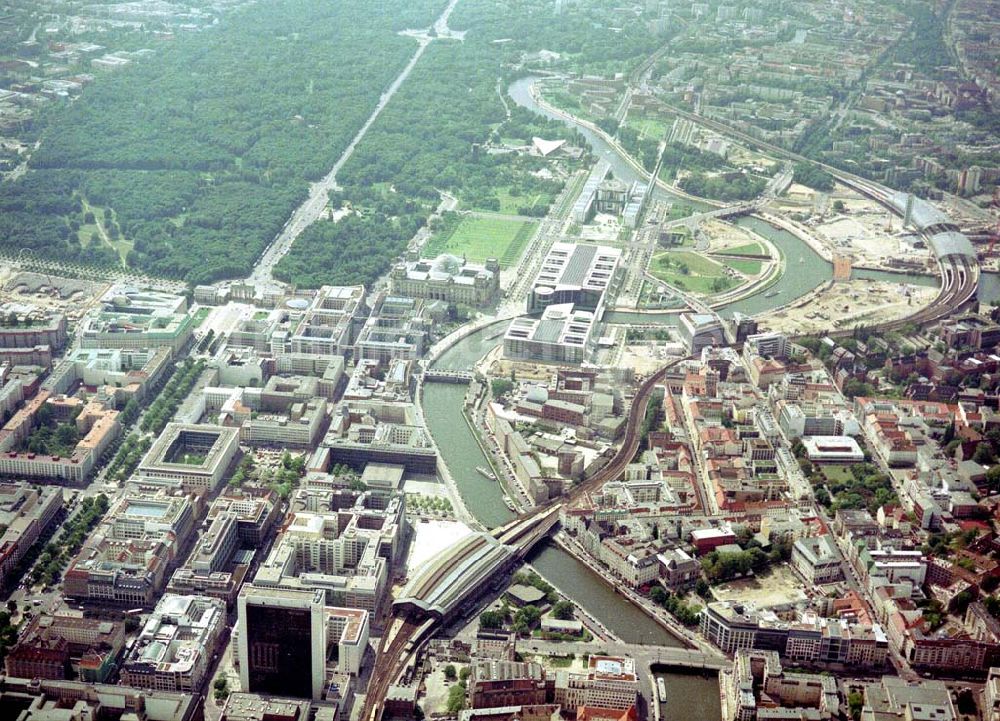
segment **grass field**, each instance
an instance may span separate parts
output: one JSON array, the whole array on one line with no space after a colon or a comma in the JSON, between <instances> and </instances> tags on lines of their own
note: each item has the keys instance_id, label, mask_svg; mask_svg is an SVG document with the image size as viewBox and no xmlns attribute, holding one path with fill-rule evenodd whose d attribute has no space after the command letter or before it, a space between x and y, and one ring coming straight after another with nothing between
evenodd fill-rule
<instances>
[{"instance_id":1,"label":"grass field","mask_svg":"<svg viewBox=\"0 0 1000 721\"><path fill-rule=\"evenodd\" d=\"M656 140L660 140L664 138L669 130L670 126L666 123L657 119L647 118L630 118L628 122L629 126L633 127L639 132L641 137L650 137Z\"/></svg>"},{"instance_id":2,"label":"grass field","mask_svg":"<svg viewBox=\"0 0 1000 721\"><path fill-rule=\"evenodd\" d=\"M849 465L845 464L817 464L817 468L819 468L827 479L832 482L852 482L854 479Z\"/></svg>"},{"instance_id":3,"label":"grass field","mask_svg":"<svg viewBox=\"0 0 1000 721\"><path fill-rule=\"evenodd\" d=\"M680 250L662 252L651 259L649 270L656 278L684 290L701 294L706 294L722 292L736 285L737 281L725 274L725 266L696 253Z\"/></svg>"},{"instance_id":4,"label":"grass field","mask_svg":"<svg viewBox=\"0 0 1000 721\"><path fill-rule=\"evenodd\" d=\"M542 96L544 100L557 107L581 118L592 121L597 120L589 110L582 105L579 98L566 91L544 86L542 90Z\"/></svg>"},{"instance_id":5,"label":"grass field","mask_svg":"<svg viewBox=\"0 0 1000 721\"><path fill-rule=\"evenodd\" d=\"M690 206L675 204L670 209L667 220L670 221L681 219L690 216L693 212Z\"/></svg>"},{"instance_id":6,"label":"grass field","mask_svg":"<svg viewBox=\"0 0 1000 721\"><path fill-rule=\"evenodd\" d=\"M211 312L211 308L207 307L200 307L198 311L193 315L192 320L194 328L199 328Z\"/></svg>"},{"instance_id":7,"label":"grass field","mask_svg":"<svg viewBox=\"0 0 1000 721\"><path fill-rule=\"evenodd\" d=\"M751 259L741 260L727 259L725 264L746 275L756 275L760 273L762 264L762 261Z\"/></svg>"},{"instance_id":8,"label":"grass field","mask_svg":"<svg viewBox=\"0 0 1000 721\"><path fill-rule=\"evenodd\" d=\"M759 255L764 255L768 253L760 244L756 242L745 244L726 249L724 252L734 254Z\"/></svg>"},{"instance_id":9,"label":"grass field","mask_svg":"<svg viewBox=\"0 0 1000 721\"><path fill-rule=\"evenodd\" d=\"M523 207L547 206L554 200L549 194L539 193L527 195L512 195L509 187L504 187L497 190L495 194L500 203L499 214L518 215ZM469 210L490 212L490 208L482 208L470 203L463 202L462 207Z\"/></svg>"},{"instance_id":10,"label":"grass field","mask_svg":"<svg viewBox=\"0 0 1000 721\"><path fill-rule=\"evenodd\" d=\"M504 268L514 265L537 226L536 222L516 221L486 216L463 216L458 222L434 235L424 246L421 254L425 257L435 257L442 253L450 253L460 257L464 255L471 262L482 262L491 257L496 257Z\"/></svg>"},{"instance_id":11,"label":"grass field","mask_svg":"<svg viewBox=\"0 0 1000 721\"><path fill-rule=\"evenodd\" d=\"M97 219L103 219L105 210L103 207L89 205L88 200L82 199L84 213L91 212L95 214L95 224L82 223L77 235L83 248L89 245L94 234L101 236L100 229L97 224ZM122 264L127 266L126 259L129 252L133 249L134 245L132 241L120 236L117 240L109 239L106 243L119 254ZM117 225L117 217L112 209L112 219ZM105 224L105 231L107 231L107 224Z\"/></svg>"}]
</instances>

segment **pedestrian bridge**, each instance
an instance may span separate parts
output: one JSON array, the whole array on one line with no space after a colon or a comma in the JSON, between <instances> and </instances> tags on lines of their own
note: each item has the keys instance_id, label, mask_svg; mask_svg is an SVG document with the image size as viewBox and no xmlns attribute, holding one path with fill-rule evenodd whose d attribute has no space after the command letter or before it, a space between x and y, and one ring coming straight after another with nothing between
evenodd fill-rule
<instances>
[{"instance_id":1,"label":"pedestrian bridge","mask_svg":"<svg viewBox=\"0 0 1000 721\"><path fill-rule=\"evenodd\" d=\"M686 227L694 231L702 221L716 218L721 219L750 215L758 209L762 202L758 200L750 202L743 202L695 214L669 222L663 225L663 229L679 227Z\"/></svg>"},{"instance_id":2,"label":"pedestrian bridge","mask_svg":"<svg viewBox=\"0 0 1000 721\"><path fill-rule=\"evenodd\" d=\"M467 371L457 371L428 369L424 371L423 377L425 381L433 381L460 384L469 384L474 378L474 373Z\"/></svg>"}]
</instances>

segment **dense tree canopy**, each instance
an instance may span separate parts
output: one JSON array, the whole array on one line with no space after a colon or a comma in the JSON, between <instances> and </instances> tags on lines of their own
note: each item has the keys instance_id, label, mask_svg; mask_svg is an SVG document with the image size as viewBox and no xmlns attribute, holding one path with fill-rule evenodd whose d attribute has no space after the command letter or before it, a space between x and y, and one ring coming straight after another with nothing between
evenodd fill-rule
<instances>
[{"instance_id":1,"label":"dense tree canopy","mask_svg":"<svg viewBox=\"0 0 1000 721\"><path fill-rule=\"evenodd\" d=\"M52 256L84 261L96 253L104 262L110 258L78 239L70 224L78 213L82 222L81 196L93 204L113 209L118 233L135 243L127 261L149 272L199 282L244 274L305 196L309 181L323 177L371 112L380 96L414 51L414 41L395 33L406 27L428 25L444 5L444 0L409 0L405 3L368 3L355 0L332 3L286 0L256 4L235 12L216 28L181 36L125 71L100 77L73 103L60 105L46 116L47 127L27 175L0 188L0 248L31 248Z\"/></svg>"},{"instance_id":2,"label":"dense tree canopy","mask_svg":"<svg viewBox=\"0 0 1000 721\"><path fill-rule=\"evenodd\" d=\"M279 0L234 10L217 26L153 45L153 54L122 71L100 76L74 101L55 105L42 116L43 138L24 176L0 187L0 247L91 263L127 263L152 274L183 278L194 284L246 274L307 193L308 185L329 170L415 50L413 39L397 34L403 28L428 27L446 4L446 0L394 0L390 2ZM452 15L450 26L467 32L463 41L440 39L431 44L409 78L382 113L338 178L343 188L333 203L353 210L341 223L321 222L305 231L275 274L300 285L370 282L384 272L446 191L459 195L464 207L499 211L500 198L532 198L516 212L540 216L563 184L540 172L547 160L482 151L489 141L527 143L535 136L574 138L573 130L533 115L503 98L505 85L525 54L545 49L559 53L562 67L579 72L618 72L633 65L657 45L643 22L620 27L620 13L602 1L584 0L556 14L549 0L463 0Z\"/></svg>"}]
</instances>

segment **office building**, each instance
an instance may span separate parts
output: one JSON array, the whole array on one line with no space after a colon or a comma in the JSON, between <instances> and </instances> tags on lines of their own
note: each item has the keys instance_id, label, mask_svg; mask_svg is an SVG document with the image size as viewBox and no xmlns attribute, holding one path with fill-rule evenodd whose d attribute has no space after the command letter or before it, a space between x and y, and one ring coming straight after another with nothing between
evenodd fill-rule
<instances>
[{"instance_id":1,"label":"office building","mask_svg":"<svg viewBox=\"0 0 1000 721\"><path fill-rule=\"evenodd\" d=\"M791 566L803 579L809 586L832 583L843 579L840 554L831 535L822 535L814 537L800 538L794 542L791 557Z\"/></svg>"},{"instance_id":2,"label":"office building","mask_svg":"<svg viewBox=\"0 0 1000 721\"><path fill-rule=\"evenodd\" d=\"M807 457L811 462L826 463L861 463L865 460L863 451L852 436L804 436L801 440L806 450Z\"/></svg>"},{"instance_id":3,"label":"office building","mask_svg":"<svg viewBox=\"0 0 1000 721\"><path fill-rule=\"evenodd\" d=\"M586 361L595 347L597 319L593 312L581 309L568 304L546 306L540 318L520 317L512 321L504 337L503 346L504 357L511 360L560 363L578 365Z\"/></svg>"},{"instance_id":4,"label":"office building","mask_svg":"<svg viewBox=\"0 0 1000 721\"><path fill-rule=\"evenodd\" d=\"M198 694L142 690L115 685L32 678L17 678L7 676L4 681L3 692L0 696L0 718L21 721L85 721L111 719L138 721L197 721L203 718L201 699Z\"/></svg>"},{"instance_id":5,"label":"office building","mask_svg":"<svg viewBox=\"0 0 1000 721\"><path fill-rule=\"evenodd\" d=\"M983 716L985 721L1000 721L1000 668L996 667L990 667L983 692Z\"/></svg>"},{"instance_id":6,"label":"office building","mask_svg":"<svg viewBox=\"0 0 1000 721\"><path fill-rule=\"evenodd\" d=\"M264 696L257 694L237 692L229 695L222 711L221 721L307 721L310 717L311 705L310 701L285 698Z\"/></svg>"},{"instance_id":7,"label":"office building","mask_svg":"<svg viewBox=\"0 0 1000 721\"><path fill-rule=\"evenodd\" d=\"M183 493L130 486L122 497L110 508L103 521L89 537L64 574L63 587L67 596L76 599L132 607L151 607L164 587L166 573L192 532L200 501Z\"/></svg>"},{"instance_id":8,"label":"office building","mask_svg":"<svg viewBox=\"0 0 1000 721\"><path fill-rule=\"evenodd\" d=\"M734 602L709 602L700 615L700 630L702 635L726 653L735 653L741 649L748 649L777 652L782 658L799 663L841 663L858 667L880 669L888 662L888 637L880 626L853 622L836 618L829 619L803 615L797 622L779 618L773 613L764 611L758 612L748 605Z\"/></svg>"},{"instance_id":9,"label":"office building","mask_svg":"<svg viewBox=\"0 0 1000 721\"><path fill-rule=\"evenodd\" d=\"M125 397L134 397L138 400L144 399L150 388L157 386L170 366L172 351L167 346L154 348L100 349L80 348L69 354L64 362L58 365L46 381L45 388L56 393L66 393L77 381L88 387L110 386Z\"/></svg>"},{"instance_id":10,"label":"office building","mask_svg":"<svg viewBox=\"0 0 1000 721\"><path fill-rule=\"evenodd\" d=\"M557 671L554 689L554 701L562 706L564 712L575 713L579 707L594 707L606 709L628 710L636 704L639 691L639 682L636 673L634 660L627 657L615 657L592 655L588 657L586 671Z\"/></svg>"},{"instance_id":11,"label":"office building","mask_svg":"<svg viewBox=\"0 0 1000 721\"><path fill-rule=\"evenodd\" d=\"M721 346L726 344L725 333L723 323L715 315L704 313L682 313L679 317L678 334L689 355L698 356L704 348L718 345Z\"/></svg>"},{"instance_id":12,"label":"office building","mask_svg":"<svg viewBox=\"0 0 1000 721\"><path fill-rule=\"evenodd\" d=\"M599 213L618 215L623 213L627 204L629 196L629 187L623 182L614 177L603 180L596 190L594 200L594 210Z\"/></svg>"},{"instance_id":13,"label":"office building","mask_svg":"<svg viewBox=\"0 0 1000 721\"><path fill-rule=\"evenodd\" d=\"M6 676L29 678L64 679L78 679L89 682L103 683L111 675L125 642L124 623L60 614L42 614L31 620L5 658Z\"/></svg>"},{"instance_id":14,"label":"office building","mask_svg":"<svg viewBox=\"0 0 1000 721\"><path fill-rule=\"evenodd\" d=\"M50 314L46 313L43 319L31 319L23 325L14 326L6 324L0 325L0 349L29 349L38 346L47 346L54 350L60 350L67 342L67 323L64 315L57 313ZM1 311L5 317L6 311Z\"/></svg>"},{"instance_id":15,"label":"office building","mask_svg":"<svg viewBox=\"0 0 1000 721\"><path fill-rule=\"evenodd\" d=\"M603 183L610 170L609 164L605 161L599 161L592 170L573 206L572 215L574 221L581 224L589 221L593 215L596 196L598 187Z\"/></svg>"},{"instance_id":16,"label":"office building","mask_svg":"<svg viewBox=\"0 0 1000 721\"><path fill-rule=\"evenodd\" d=\"M251 584L242 587L238 599L238 652L241 688L249 692L320 700L323 696L326 673L327 633L323 592L317 589L261 588Z\"/></svg>"},{"instance_id":17,"label":"office building","mask_svg":"<svg viewBox=\"0 0 1000 721\"><path fill-rule=\"evenodd\" d=\"M777 653L770 651L755 651L741 650L736 653L732 669L723 670L720 675L720 693L723 721L754 721L768 719L808 719L817 721L840 718L840 703L836 679L830 676L788 672L783 669Z\"/></svg>"},{"instance_id":18,"label":"office building","mask_svg":"<svg viewBox=\"0 0 1000 721\"><path fill-rule=\"evenodd\" d=\"M369 634L369 611L362 609L327 606L325 610L325 619L327 627L327 643L330 648L336 647L337 653L336 675L348 674L355 677L360 673L367 649Z\"/></svg>"},{"instance_id":19,"label":"office building","mask_svg":"<svg viewBox=\"0 0 1000 721\"><path fill-rule=\"evenodd\" d=\"M84 318L80 335L80 347L85 349L98 348L141 349L167 347L176 355L187 344L191 337L194 325L191 316L186 312L174 312L161 307L147 312L114 310L107 310Z\"/></svg>"},{"instance_id":20,"label":"office building","mask_svg":"<svg viewBox=\"0 0 1000 721\"><path fill-rule=\"evenodd\" d=\"M615 248L594 245L557 242L553 244L543 261L528 300L528 313L540 313L550 306L571 304L580 310L596 312L603 307L606 294L616 289L620 273L621 251Z\"/></svg>"},{"instance_id":21,"label":"office building","mask_svg":"<svg viewBox=\"0 0 1000 721\"><path fill-rule=\"evenodd\" d=\"M782 333L759 333L748 336L744 343L744 355L767 357L781 360L788 356L788 338Z\"/></svg>"},{"instance_id":22,"label":"office building","mask_svg":"<svg viewBox=\"0 0 1000 721\"><path fill-rule=\"evenodd\" d=\"M183 595L203 595L221 599L233 605L257 549L265 543L278 515L278 506L273 495L253 496L234 491L218 497L213 503L208 514L209 527L198 540L183 566L174 572L167 587L168 592Z\"/></svg>"},{"instance_id":23,"label":"office building","mask_svg":"<svg viewBox=\"0 0 1000 721\"><path fill-rule=\"evenodd\" d=\"M434 321L432 305L435 301L392 295L384 291L376 299L372 312L359 333L354 350L355 360L374 360L386 366L393 360L417 360L423 356ZM443 319L447 311L447 304L441 303L438 317Z\"/></svg>"},{"instance_id":24,"label":"office building","mask_svg":"<svg viewBox=\"0 0 1000 721\"><path fill-rule=\"evenodd\" d=\"M472 708L484 708L542 704L552 697L553 683L547 683L545 671L539 664L508 661L493 659L476 659L473 664L469 687L470 704Z\"/></svg>"},{"instance_id":25,"label":"office building","mask_svg":"<svg viewBox=\"0 0 1000 721\"><path fill-rule=\"evenodd\" d=\"M226 625L226 605L221 600L204 597L167 594L159 599L153 612L146 621L123 663L121 673L121 683L139 688L172 691L199 692L205 675L209 670L220 637Z\"/></svg>"},{"instance_id":26,"label":"office building","mask_svg":"<svg viewBox=\"0 0 1000 721\"><path fill-rule=\"evenodd\" d=\"M206 489L210 492L217 487L239 451L239 429L219 426L169 423L150 448L138 467L138 475L147 480L172 485L178 485L187 490Z\"/></svg>"},{"instance_id":27,"label":"office building","mask_svg":"<svg viewBox=\"0 0 1000 721\"><path fill-rule=\"evenodd\" d=\"M365 304L365 290L363 286L323 286L310 301L303 299L288 301L295 306L304 306L303 317L293 327L290 332L280 331L272 336L270 346L276 356L280 350L296 354L338 356L343 356L350 352L355 337L356 327L363 319L368 310Z\"/></svg>"},{"instance_id":28,"label":"office building","mask_svg":"<svg viewBox=\"0 0 1000 721\"><path fill-rule=\"evenodd\" d=\"M362 494L352 506L338 510L339 496L333 492L316 489L300 489L293 500L293 508L310 508L296 511L284 531L256 573L254 584L260 587L306 588L324 591L324 602L332 606L359 608L375 613L385 595L390 568L401 545L404 520L402 499L398 495L388 499L372 493Z\"/></svg>"},{"instance_id":29,"label":"office building","mask_svg":"<svg viewBox=\"0 0 1000 721\"><path fill-rule=\"evenodd\" d=\"M415 422L412 407L406 404L371 401L343 401L334 410L329 428L314 459L313 467L329 468L335 464L344 464L360 470L370 463L402 466L408 474L433 474L437 472L437 454L432 440L423 426Z\"/></svg>"},{"instance_id":30,"label":"office building","mask_svg":"<svg viewBox=\"0 0 1000 721\"><path fill-rule=\"evenodd\" d=\"M240 441L248 445L255 446L298 447L311 447L315 446L326 424L327 416L327 401L322 398L314 398L306 402L293 403L287 413L259 413L244 421L240 427Z\"/></svg>"}]
</instances>

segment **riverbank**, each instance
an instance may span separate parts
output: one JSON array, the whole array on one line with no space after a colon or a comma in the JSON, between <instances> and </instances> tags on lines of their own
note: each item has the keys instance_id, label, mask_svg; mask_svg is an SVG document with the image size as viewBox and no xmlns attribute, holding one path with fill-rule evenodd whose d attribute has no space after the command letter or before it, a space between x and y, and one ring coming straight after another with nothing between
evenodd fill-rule
<instances>
[{"instance_id":1,"label":"riverbank","mask_svg":"<svg viewBox=\"0 0 1000 721\"><path fill-rule=\"evenodd\" d=\"M565 121L585 128L602 139L609 146L636 172L639 178L648 181L652 175L639 163L609 134L594 123L577 117L551 104L542 97L536 83L531 83L528 90L532 99L540 108L553 115L560 117ZM680 189L666 183L657 177L655 185L668 194L687 201L705 206L718 208L725 207L725 203L692 195Z\"/></svg>"},{"instance_id":2,"label":"riverbank","mask_svg":"<svg viewBox=\"0 0 1000 721\"><path fill-rule=\"evenodd\" d=\"M503 503L503 489L497 482L487 479L474 469L478 466L489 466L488 459L470 424L456 421L456 413L463 413L467 391L465 386L445 383L423 382L423 417L437 449L450 484L462 499L464 505L482 527L493 528L513 519L514 515ZM545 544L528 559L539 575L562 591L612 634L628 643L660 645L676 645L680 642L671 631L640 607L622 603L622 597L615 593L604 573L594 571L572 555L552 544ZM456 370L471 370L480 359L499 344L499 339L487 340L491 332L480 327L476 333L470 333L439 357L440 367Z\"/></svg>"},{"instance_id":3,"label":"riverbank","mask_svg":"<svg viewBox=\"0 0 1000 721\"><path fill-rule=\"evenodd\" d=\"M608 569L599 564L577 541L564 532L558 532L555 537L556 545L585 565L596 575L600 577L622 598L645 614L678 640L687 648L700 648L704 644L665 611L657 608L634 591L621 585L610 578Z\"/></svg>"}]
</instances>

